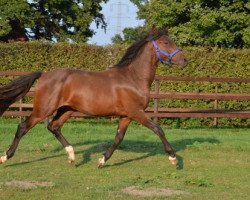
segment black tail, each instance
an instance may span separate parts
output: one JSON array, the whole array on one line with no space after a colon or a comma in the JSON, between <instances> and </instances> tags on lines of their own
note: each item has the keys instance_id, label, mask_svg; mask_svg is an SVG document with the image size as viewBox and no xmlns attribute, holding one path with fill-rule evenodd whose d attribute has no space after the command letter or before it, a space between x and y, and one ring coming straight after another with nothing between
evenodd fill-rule
<instances>
[{"instance_id":1,"label":"black tail","mask_svg":"<svg viewBox=\"0 0 250 200\"><path fill-rule=\"evenodd\" d=\"M37 79L42 75L42 72L36 72L26 75L24 75L14 80L7 85L6 86L0 87L0 116L7 110L9 106L19 99L26 95L34 82Z\"/></svg>"}]
</instances>

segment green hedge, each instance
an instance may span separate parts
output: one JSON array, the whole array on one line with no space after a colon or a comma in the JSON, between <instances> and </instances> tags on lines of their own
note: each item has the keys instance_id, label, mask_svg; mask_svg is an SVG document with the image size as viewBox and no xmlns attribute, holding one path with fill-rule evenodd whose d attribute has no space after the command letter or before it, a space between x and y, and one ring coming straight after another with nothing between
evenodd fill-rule
<instances>
[{"instance_id":1,"label":"green hedge","mask_svg":"<svg viewBox=\"0 0 250 200\"><path fill-rule=\"evenodd\" d=\"M172 75L206 77L225 77L250 78L250 49L227 49L215 48L193 47L191 48L186 48L184 51L190 60L189 65L183 70L173 67L164 66L160 65L156 74L166 75L167 74ZM164 91L176 91L207 92L215 92L215 85L217 84L218 88L218 92L225 93L250 93L250 84L238 83L213 83L204 82L206 83L196 82L195 83L189 82L162 82L160 88ZM160 100L161 105L172 107L195 108L213 108L214 104L214 101L197 100ZM181 119L163 119L162 121L166 124L176 127L195 127L205 126L213 126L213 119L208 118L196 119L183 118ZM250 103L246 101L219 101L218 107L222 109L236 109L243 110L250 109ZM249 126L250 120L242 119L227 119L221 118L219 120L218 118L219 126L226 127Z\"/></svg>"},{"instance_id":2,"label":"green hedge","mask_svg":"<svg viewBox=\"0 0 250 200\"><path fill-rule=\"evenodd\" d=\"M0 70L40 71L46 71L58 68L77 68L87 70L104 70L119 60L123 54L126 48L125 46L113 46L101 47L92 45L59 43L53 44L45 42L36 42L25 43L0 43ZM184 53L189 57L189 64L186 68L182 70L178 67L165 65L158 65L157 74L162 75L192 76L205 77L243 77L250 78L250 49L231 49L195 47L184 48ZM208 83L166 82L161 82L161 91L179 91L202 92L214 92L215 84ZM199 100L195 101L181 100L160 100L161 106L178 107L209 108L213 108L213 101L203 101ZM212 119L162 119L162 123L177 127L212 125ZM219 92L232 93L250 93L250 88L248 84L218 83ZM219 108L250 109L249 102L235 101L219 101ZM246 126L249 120L239 119L234 120L230 119L219 119L220 126ZM4 84L9 80L1 78L0 84Z\"/></svg>"}]
</instances>

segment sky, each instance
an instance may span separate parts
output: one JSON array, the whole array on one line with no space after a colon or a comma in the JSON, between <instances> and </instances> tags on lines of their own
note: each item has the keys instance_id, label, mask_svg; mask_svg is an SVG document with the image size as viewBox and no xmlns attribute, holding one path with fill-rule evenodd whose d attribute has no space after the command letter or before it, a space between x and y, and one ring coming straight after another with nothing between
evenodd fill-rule
<instances>
[{"instance_id":1,"label":"sky","mask_svg":"<svg viewBox=\"0 0 250 200\"><path fill-rule=\"evenodd\" d=\"M99 29L96 28L96 24L93 22L91 25L91 29L93 29L96 33L93 37L89 39L88 43L93 44L104 46L105 45L111 44L111 39L114 35L118 33L122 33L122 30L126 27L135 27L139 25L143 25L143 20L139 20L136 18L137 16L136 12L138 11L137 7L132 3L128 0L110 0L105 4L101 4L103 9L101 13L105 16L105 20L107 23L107 27L106 34L103 29L99 28Z\"/></svg>"}]
</instances>

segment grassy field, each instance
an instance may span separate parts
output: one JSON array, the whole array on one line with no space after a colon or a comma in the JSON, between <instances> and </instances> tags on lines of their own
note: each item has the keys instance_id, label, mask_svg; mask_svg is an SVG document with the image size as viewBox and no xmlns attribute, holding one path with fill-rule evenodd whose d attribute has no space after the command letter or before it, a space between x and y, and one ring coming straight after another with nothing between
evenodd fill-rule
<instances>
[{"instance_id":1,"label":"grassy field","mask_svg":"<svg viewBox=\"0 0 250 200\"><path fill-rule=\"evenodd\" d=\"M76 163L74 167L67 163L67 157L64 150L55 138L45 129L43 124L39 124L22 139L15 156L0 167L0 199L26 199L110 199L217 199L250 199L250 129L168 129L163 127L170 142L177 151L179 162L177 167L171 165L164 154L162 145L159 139L151 131L132 123L123 142L103 169L97 169L97 161L105 150L106 146L112 144L117 124L107 122L97 123L93 120L85 123L79 122L65 124L63 131L64 135L74 146L76 154ZM16 129L15 120L1 120L0 125L0 152L5 152L12 140Z\"/></svg>"}]
</instances>

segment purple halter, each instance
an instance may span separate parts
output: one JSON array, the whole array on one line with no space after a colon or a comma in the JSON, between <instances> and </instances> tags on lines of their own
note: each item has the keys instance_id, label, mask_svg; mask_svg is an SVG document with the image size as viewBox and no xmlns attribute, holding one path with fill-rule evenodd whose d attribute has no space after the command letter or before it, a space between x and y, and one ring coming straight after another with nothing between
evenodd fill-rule
<instances>
[{"instance_id":1,"label":"purple halter","mask_svg":"<svg viewBox=\"0 0 250 200\"><path fill-rule=\"evenodd\" d=\"M167 63L171 65L172 63L172 59L174 56L175 55L183 50L176 48L178 49L174 50L171 54L169 54L166 52L160 49L154 40L152 40L152 43L156 51L158 59L159 59L161 63L165 64ZM166 62L161 58L161 54L165 55L168 59L168 61Z\"/></svg>"}]
</instances>

